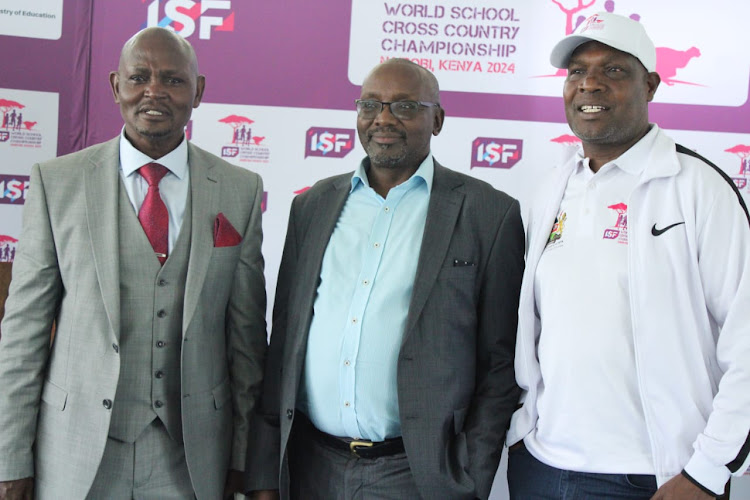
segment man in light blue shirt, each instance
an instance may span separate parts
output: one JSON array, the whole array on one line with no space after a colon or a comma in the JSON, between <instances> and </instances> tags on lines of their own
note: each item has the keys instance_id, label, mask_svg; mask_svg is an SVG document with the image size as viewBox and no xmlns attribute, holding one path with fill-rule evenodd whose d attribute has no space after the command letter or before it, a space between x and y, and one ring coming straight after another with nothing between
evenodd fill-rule
<instances>
[{"instance_id":1,"label":"man in light blue shirt","mask_svg":"<svg viewBox=\"0 0 750 500\"><path fill-rule=\"evenodd\" d=\"M279 277L259 432L254 434L246 470L247 488L258 498L275 497L277 488L282 498L327 499L376 498L487 498L495 475L509 418L519 398L512 365L524 242L518 202L485 183L442 167L431 155L430 139L440 133L444 121L437 81L429 71L406 60L393 59L376 67L365 80L357 104L359 138L368 155L353 173L322 180L293 202Z\"/></svg>"}]
</instances>

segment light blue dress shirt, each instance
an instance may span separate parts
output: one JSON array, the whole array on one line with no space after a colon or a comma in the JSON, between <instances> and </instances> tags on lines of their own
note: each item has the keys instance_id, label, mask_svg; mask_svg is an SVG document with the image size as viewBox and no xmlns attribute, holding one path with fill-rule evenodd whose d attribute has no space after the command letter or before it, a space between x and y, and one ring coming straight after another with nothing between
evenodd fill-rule
<instances>
[{"instance_id":1,"label":"light blue dress shirt","mask_svg":"<svg viewBox=\"0 0 750 500\"><path fill-rule=\"evenodd\" d=\"M297 407L306 414L317 428L331 435L380 441L401 435L397 389L397 362L408 313L423 235L434 171L433 159L430 153L411 178L390 190L385 200L370 187L363 163L352 176L350 192L324 254L307 347L306 359Z\"/></svg>"},{"instance_id":2,"label":"light blue dress shirt","mask_svg":"<svg viewBox=\"0 0 750 500\"><path fill-rule=\"evenodd\" d=\"M189 174L187 141L184 136L179 146L163 157L158 159L152 159L134 147L125 137L123 128L120 138L120 174L129 198L137 215L148 190L148 184L145 180L137 171L142 166L151 162L156 162L166 167L170 172L159 182L159 191L169 213L168 250L171 254L178 238L185 211L186 203L189 190Z\"/></svg>"}]
</instances>

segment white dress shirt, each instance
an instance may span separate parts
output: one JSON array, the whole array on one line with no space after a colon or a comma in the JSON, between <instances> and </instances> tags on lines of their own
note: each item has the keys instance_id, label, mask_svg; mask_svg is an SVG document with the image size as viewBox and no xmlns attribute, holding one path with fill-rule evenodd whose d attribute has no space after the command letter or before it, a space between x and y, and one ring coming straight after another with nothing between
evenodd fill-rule
<instances>
[{"instance_id":1,"label":"white dress shirt","mask_svg":"<svg viewBox=\"0 0 750 500\"><path fill-rule=\"evenodd\" d=\"M123 127L120 139L120 173L125 189L137 215L148 190L148 182L137 172L139 168L148 163L155 162L165 166L169 171L159 183L160 193L169 213L168 247L170 255L178 238L184 215L189 189L189 174L187 141L184 137L178 147L159 159L153 159L136 149L125 136Z\"/></svg>"}]
</instances>

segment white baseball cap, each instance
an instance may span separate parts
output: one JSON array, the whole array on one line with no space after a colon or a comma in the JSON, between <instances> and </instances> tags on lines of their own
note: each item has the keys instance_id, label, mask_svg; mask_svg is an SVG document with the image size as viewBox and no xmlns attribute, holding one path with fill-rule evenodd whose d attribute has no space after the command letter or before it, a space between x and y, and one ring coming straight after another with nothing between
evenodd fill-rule
<instances>
[{"instance_id":1,"label":"white baseball cap","mask_svg":"<svg viewBox=\"0 0 750 500\"><path fill-rule=\"evenodd\" d=\"M641 23L627 17L605 12L600 12L589 17L579 25L575 31L558 42L553 49L550 56L550 61L553 66L559 68L567 68L570 57L579 46L590 41L596 41L632 55L642 63L648 72L654 72L656 68L656 52L655 47Z\"/></svg>"}]
</instances>

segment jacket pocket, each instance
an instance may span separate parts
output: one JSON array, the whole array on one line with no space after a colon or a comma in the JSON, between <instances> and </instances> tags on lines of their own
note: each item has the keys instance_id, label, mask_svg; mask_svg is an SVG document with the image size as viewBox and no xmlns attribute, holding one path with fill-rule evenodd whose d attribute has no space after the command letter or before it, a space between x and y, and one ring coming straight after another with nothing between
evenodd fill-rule
<instances>
[{"instance_id":1,"label":"jacket pocket","mask_svg":"<svg viewBox=\"0 0 750 500\"><path fill-rule=\"evenodd\" d=\"M42 401L43 401L50 406L60 411L65 410L67 399L67 392L50 381L45 381L41 397Z\"/></svg>"},{"instance_id":2,"label":"jacket pocket","mask_svg":"<svg viewBox=\"0 0 750 500\"><path fill-rule=\"evenodd\" d=\"M212 388L212 393L214 398L215 408L218 409L222 408L227 401L231 398L231 390L230 379L226 377L226 379L213 389Z\"/></svg>"},{"instance_id":3,"label":"jacket pocket","mask_svg":"<svg viewBox=\"0 0 750 500\"><path fill-rule=\"evenodd\" d=\"M468 409L468 407L464 407L453 412L454 432L456 435L463 431L464 423Z\"/></svg>"},{"instance_id":4,"label":"jacket pocket","mask_svg":"<svg viewBox=\"0 0 750 500\"><path fill-rule=\"evenodd\" d=\"M477 265L456 266L452 265L442 267L438 275L438 280L474 280L477 273Z\"/></svg>"}]
</instances>

